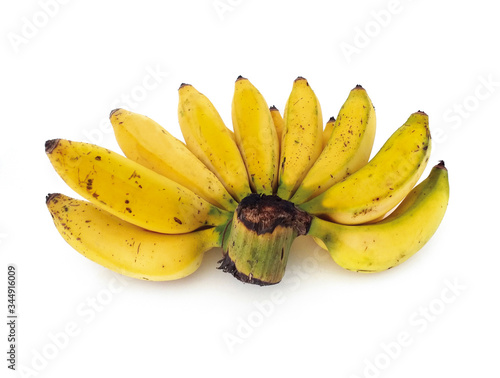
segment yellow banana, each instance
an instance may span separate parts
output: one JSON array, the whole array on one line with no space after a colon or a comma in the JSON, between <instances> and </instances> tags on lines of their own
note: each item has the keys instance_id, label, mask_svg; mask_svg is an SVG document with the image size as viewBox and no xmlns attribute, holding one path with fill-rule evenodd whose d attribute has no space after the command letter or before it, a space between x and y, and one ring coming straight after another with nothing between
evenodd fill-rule
<instances>
[{"instance_id":1,"label":"yellow banana","mask_svg":"<svg viewBox=\"0 0 500 378\"><path fill-rule=\"evenodd\" d=\"M420 111L413 114L387 141L369 162L375 134L375 111L366 91L359 85L351 91L337 118L331 117L324 127L320 103L305 78L295 79L282 116L276 107L269 108L261 93L246 79L241 76L236 80L231 112L234 132L227 127L209 99L190 85L182 84L179 89L178 117L185 145L150 118L117 108L109 114L116 138L126 157L96 145L59 139L46 141L45 150L56 171L69 186L85 199L80 200L57 194L47 195L46 203L59 233L76 250L91 260L118 273L140 279L161 281L178 279L193 273L200 266L205 250L222 246L223 255L219 268L241 281L259 285L275 285L283 278L291 245L299 235L309 235L345 269L362 272L375 272L391 268L408 259L430 239L443 219L449 199L448 174L443 162L435 166L428 177L415 187L429 160L431 141L427 115Z\"/></svg>"},{"instance_id":2,"label":"yellow banana","mask_svg":"<svg viewBox=\"0 0 500 378\"><path fill-rule=\"evenodd\" d=\"M278 109L277 109L274 105L270 107L270 110L273 121L276 131L279 143L280 147L283 133L284 125L284 121Z\"/></svg>"},{"instance_id":3,"label":"yellow banana","mask_svg":"<svg viewBox=\"0 0 500 378\"><path fill-rule=\"evenodd\" d=\"M331 136L322 152L301 183L291 200L293 203L299 204L309 200L322 193L333 185L364 166L368 162L374 141L376 120L373 106L365 90L359 85L353 89L340 111L333 127Z\"/></svg>"},{"instance_id":4,"label":"yellow banana","mask_svg":"<svg viewBox=\"0 0 500 378\"><path fill-rule=\"evenodd\" d=\"M433 236L444 216L447 207L449 196L449 189L448 174L443 162L432 168L430 175L412 190L401 204L385 219L375 224L359 225L343 225L330 222L317 218L313 218L308 234L317 237L325 243L333 259L341 266L349 270L364 272L377 272L391 268L405 261L424 246L427 241Z\"/></svg>"},{"instance_id":5,"label":"yellow banana","mask_svg":"<svg viewBox=\"0 0 500 378\"><path fill-rule=\"evenodd\" d=\"M252 85L248 79L239 76L235 83L235 90L232 105L232 120L236 141L247 169L252 190L257 193L271 195L277 183L279 158L279 144L276 131L269 108L264 98L258 90Z\"/></svg>"},{"instance_id":6,"label":"yellow banana","mask_svg":"<svg viewBox=\"0 0 500 378\"><path fill-rule=\"evenodd\" d=\"M234 138L228 130L219 114L208 98L199 92L191 85L183 84L179 89L179 101L178 112L180 127L188 148L214 173L224 185L229 193L239 202L251 192L246 167Z\"/></svg>"},{"instance_id":7,"label":"yellow banana","mask_svg":"<svg viewBox=\"0 0 500 378\"><path fill-rule=\"evenodd\" d=\"M284 127L284 121L278 109L277 109L274 105L270 107L270 110L277 136L278 140L279 154L278 152L279 159L280 161L281 155L281 150L282 138ZM278 170L277 179L273 187L273 193L277 193L277 188L279 177L279 160L278 163Z\"/></svg>"},{"instance_id":8,"label":"yellow banana","mask_svg":"<svg viewBox=\"0 0 500 378\"><path fill-rule=\"evenodd\" d=\"M232 211L236 208L236 202L218 179L185 145L157 123L148 117L122 109L114 109L109 116L113 126L116 139L121 149L127 157L156 172L176 182L197 194L212 204L221 208Z\"/></svg>"},{"instance_id":9,"label":"yellow banana","mask_svg":"<svg viewBox=\"0 0 500 378\"><path fill-rule=\"evenodd\" d=\"M178 279L190 275L200 266L204 252L212 248L221 246L221 228L209 228L185 234L173 235L162 234L149 231L126 222L114 216L86 201L74 199L61 194L52 194L47 197L47 206L53 218L56 228L66 241L76 250L89 259L103 266L116 272L130 277L147 280L161 281Z\"/></svg>"},{"instance_id":10,"label":"yellow banana","mask_svg":"<svg viewBox=\"0 0 500 378\"><path fill-rule=\"evenodd\" d=\"M416 112L410 116L406 123L397 130L388 140L373 159L362 168L342 181L334 185L320 195L305 203L298 205L302 210L337 223L350 224L361 224L375 219L386 213L393 208L404 198L417 182L425 168L430 155L431 143L427 115L422 112Z\"/></svg>"},{"instance_id":11,"label":"yellow banana","mask_svg":"<svg viewBox=\"0 0 500 378\"><path fill-rule=\"evenodd\" d=\"M323 131L323 149L324 149L328 141L329 140L333 130L335 122L335 119L332 115L327 122ZM317 245L323 249L327 250L326 246L321 239L317 238L318 237L313 237L313 238Z\"/></svg>"},{"instance_id":12,"label":"yellow banana","mask_svg":"<svg viewBox=\"0 0 500 378\"><path fill-rule=\"evenodd\" d=\"M226 223L232 214L212 205L191 191L169 179L129 159L107 149L90 144L57 139L46 142L46 153L57 172L70 187L86 199L121 219L149 230L164 233L186 233L205 226L216 226Z\"/></svg>"},{"instance_id":13,"label":"yellow banana","mask_svg":"<svg viewBox=\"0 0 500 378\"><path fill-rule=\"evenodd\" d=\"M284 120L285 126L282 137L279 182L277 194L283 199L288 200L293 194L308 171L321 153L323 146L323 125L321 109L318 99L309 85L306 79L300 77L295 80L292 91L286 104L284 114Z\"/></svg>"},{"instance_id":14,"label":"yellow banana","mask_svg":"<svg viewBox=\"0 0 500 378\"><path fill-rule=\"evenodd\" d=\"M323 131L323 149L325 148L332 134L335 123L335 118L332 116L327 122ZM316 237L313 237L313 238L317 245L326 250L327 248L325 244L324 244L322 240Z\"/></svg>"},{"instance_id":15,"label":"yellow banana","mask_svg":"<svg viewBox=\"0 0 500 378\"><path fill-rule=\"evenodd\" d=\"M335 118L332 116L327 122L323 131L323 148L326 147L327 144L332 134L335 122Z\"/></svg>"}]
</instances>

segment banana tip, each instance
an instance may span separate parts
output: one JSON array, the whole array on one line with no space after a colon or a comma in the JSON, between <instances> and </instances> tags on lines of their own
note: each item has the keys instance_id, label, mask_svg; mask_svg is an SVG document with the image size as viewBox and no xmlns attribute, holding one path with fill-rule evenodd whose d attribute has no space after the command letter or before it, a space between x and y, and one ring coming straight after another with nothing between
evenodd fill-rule
<instances>
[{"instance_id":1,"label":"banana tip","mask_svg":"<svg viewBox=\"0 0 500 378\"><path fill-rule=\"evenodd\" d=\"M236 82L240 80L246 80L246 78L241 75L239 75L236 80Z\"/></svg>"},{"instance_id":2,"label":"banana tip","mask_svg":"<svg viewBox=\"0 0 500 378\"><path fill-rule=\"evenodd\" d=\"M55 148L56 148L59 143L60 139L53 139L51 140L47 140L45 143L45 151L47 154L51 154Z\"/></svg>"},{"instance_id":3,"label":"banana tip","mask_svg":"<svg viewBox=\"0 0 500 378\"><path fill-rule=\"evenodd\" d=\"M441 159L435 167L441 169L447 170L447 168L445 166L445 162L442 160Z\"/></svg>"},{"instance_id":4,"label":"banana tip","mask_svg":"<svg viewBox=\"0 0 500 378\"><path fill-rule=\"evenodd\" d=\"M308 84L307 79L303 78L305 77L299 76L293 81L296 82L303 80L305 81L308 86Z\"/></svg>"},{"instance_id":5,"label":"banana tip","mask_svg":"<svg viewBox=\"0 0 500 378\"><path fill-rule=\"evenodd\" d=\"M185 83L181 83L180 87L179 85L179 90L186 86L192 86L189 84Z\"/></svg>"},{"instance_id":6,"label":"banana tip","mask_svg":"<svg viewBox=\"0 0 500 378\"><path fill-rule=\"evenodd\" d=\"M114 109L110 112L109 117L110 119L114 113L123 109L119 108L115 108L117 109Z\"/></svg>"},{"instance_id":7,"label":"banana tip","mask_svg":"<svg viewBox=\"0 0 500 378\"><path fill-rule=\"evenodd\" d=\"M361 86L363 85L357 84L354 89L365 89Z\"/></svg>"},{"instance_id":8,"label":"banana tip","mask_svg":"<svg viewBox=\"0 0 500 378\"><path fill-rule=\"evenodd\" d=\"M328 122L335 122L335 117L333 116L331 117L330 117Z\"/></svg>"},{"instance_id":9,"label":"banana tip","mask_svg":"<svg viewBox=\"0 0 500 378\"><path fill-rule=\"evenodd\" d=\"M60 193L49 193L46 197L46 204L47 204L56 198L60 196Z\"/></svg>"},{"instance_id":10,"label":"banana tip","mask_svg":"<svg viewBox=\"0 0 500 378\"><path fill-rule=\"evenodd\" d=\"M418 114L426 116L428 115L423 111L419 110L415 113Z\"/></svg>"},{"instance_id":11,"label":"banana tip","mask_svg":"<svg viewBox=\"0 0 500 378\"><path fill-rule=\"evenodd\" d=\"M278 111L277 107L274 105L273 104L270 108L270 111Z\"/></svg>"}]
</instances>

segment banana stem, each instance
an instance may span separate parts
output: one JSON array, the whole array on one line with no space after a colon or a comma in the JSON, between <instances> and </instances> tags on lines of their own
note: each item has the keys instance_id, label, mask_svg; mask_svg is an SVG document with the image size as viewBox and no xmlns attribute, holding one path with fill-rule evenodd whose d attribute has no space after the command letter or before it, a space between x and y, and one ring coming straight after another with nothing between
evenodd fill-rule
<instances>
[{"instance_id":1,"label":"banana stem","mask_svg":"<svg viewBox=\"0 0 500 378\"><path fill-rule=\"evenodd\" d=\"M234 214L232 223L223 243L224 258L220 262L220 269L231 274L240 281L255 284L262 286L275 284L281 281L284 274L291 246L295 238L300 235L304 235L308 232L311 221L311 216L305 212L296 208L294 204L272 195L265 195L251 194L242 200Z\"/></svg>"}]
</instances>

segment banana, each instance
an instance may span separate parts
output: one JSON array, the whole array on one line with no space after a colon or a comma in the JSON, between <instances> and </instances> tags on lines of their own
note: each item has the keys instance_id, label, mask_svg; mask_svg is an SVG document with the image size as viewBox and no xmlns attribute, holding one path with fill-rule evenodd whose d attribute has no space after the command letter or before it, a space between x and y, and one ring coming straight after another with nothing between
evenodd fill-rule
<instances>
[{"instance_id":1,"label":"banana","mask_svg":"<svg viewBox=\"0 0 500 378\"><path fill-rule=\"evenodd\" d=\"M332 134L335 123L335 118L332 116L327 122L323 131L323 149L325 148ZM316 237L313 237L313 238L317 245L326 250L327 248L325 244L324 244L322 240Z\"/></svg>"},{"instance_id":2,"label":"banana","mask_svg":"<svg viewBox=\"0 0 500 378\"><path fill-rule=\"evenodd\" d=\"M281 150L282 138L284 126L284 121L281 115L279 110L274 105L270 107L270 112L272 117L278 140L278 141L279 153L278 151L279 160L281 159ZM276 193L277 191L278 180L275 181L273 188L273 193ZM279 179L279 161L278 163L278 170L277 179Z\"/></svg>"},{"instance_id":3,"label":"banana","mask_svg":"<svg viewBox=\"0 0 500 378\"><path fill-rule=\"evenodd\" d=\"M234 138L229 131L215 108L208 98L196 90L193 86L183 83L179 89L179 101L178 112L180 127L188 148L215 174L224 185L228 192L239 202L251 193L246 167Z\"/></svg>"},{"instance_id":4,"label":"banana","mask_svg":"<svg viewBox=\"0 0 500 378\"><path fill-rule=\"evenodd\" d=\"M236 207L236 202L218 179L185 145L157 123L148 117L122 109L114 109L110 115L110 120L113 126L116 139L122 151L127 157L156 172L176 182L195 193L212 204L226 210L233 211Z\"/></svg>"},{"instance_id":5,"label":"banana","mask_svg":"<svg viewBox=\"0 0 500 378\"><path fill-rule=\"evenodd\" d=\"M335 122L335 118L332 116L327 122L323 131L323 148L325 148L332 134Z\"/></svg>"},{"instance_id":6,"label":"banana","mask_svg":"<svg viewBox=\"0 0 500 378\"><path fill-rule=\"evenodd\" d=\"M308 171L321 153L323 146L323 125L321 109L318 99L309 85L306 79L299 77L294 81L292 91L286 104L284 114L284 120L285 126L282 136L279 182L277 194L283 199L288 200L293 194Z\"/></svg>"},{"instance_id":7,"label":"banana","mask_svg":"<svg viewBox=\"0 0 500 378\"><path fill-rule=\"evenodd\" d=\"M427 115L420 111L413 114L386 142L374 157L369 161L375 134L375 110L365 90L360 86L353 88L335 120L332 116L323 128L321 104L305 78L295 79L282 116L276 107L269 108L261 93L246 79L241 76L236 80L231 110L234 132L227 127L209 99L190 85L182 84L179 89L178 117L185 144L148 117L121 109L112 110L110 117L118 144L126 157L92 144L57 139L46 141L45 150L57 174L84 199L74 199L61 194L48 194L46 203L57 230L72 247L87 258L118 273L139 279L159 281L180 279L194 273L201 264L205 251L215 247L222 247L224 254L219 268L244 282L261 285L275 284L283 278L292 242L300 235L310 235L319 246L328 250L332 258L345 269L361 272L376 272L392 268L412 256L433 236L444 216L449 198L448 173L442 161L432 169L428 177L416 186L425 169L431 152L431 139Z\"/></svg>"},{"instance_id":8,"label":"banana","mask_svg":"<svg viewBox=\"0 0 500 378\"><path fill-rule=\"evenodd\" d=\"M279 143L280 147L283 133L284 125L284 121L278 109L274 105L270 107L270 110L273 121L276 131Z\"/></svg>"},{"instance_id":9,"label":"banana","mask_svg":"<svg viewBox=\"0 0 500 378\"><path fill-rule=\"evenodd\" d=\"M200 266L204 252L212 248L221 246L222 238L221 228L210 228L185 234L169 235L152 232L123 221L101 209L93 204L86 201L74 199L61 194L50 194L46 200L47 205L57 229L64 239L76 250L89 259L115 272L134 278L156 281L174 280L190 275Z\"/></svg>"},{"instance_id":10,"label":"banana","mask_svg":"<svg viewBox=\"0 0 500 378\"><path fill-rule=\"evenodd\" d=\"M339 113L329 139L321 154L304 178L291 200L293 203L299 204L309 200L322 193L333 185L364 166L368 162L374 141L376 120L373 106L367 92L358 84L351 92Z\"/></svg>"},{"instance_id":11,"label":"banana","mask_svg":"<svg viewBox=\"0 0 500 378\"><path fill-rule=\"evenodd\" d=\"M325 125L325 127L323 131L323 149L324 149L329 140L333 130L335 122L335 118L333 116L329 118L329 119ZM316 237L313 237L313 238L317 245L323 249L327 250L327 249L326 245L322 242L322 240Z\"/></svg>"},{"instance_id":12,"label":"banana","mask_svg":"<svg viewBox=\"0 0 500 378\"><path fill-rule=\"evenodd\" d=\"M422 112L416 112L410 116L406 123L397 130L388 140L372 160L362 168L342 181L334 185L315 198L298 206L305 211L337 223L350 224L359 224L371 221L383 215L393 208L404 198L417 182L425 168L430 154L431 141L427 115Z\"/></svg>"},{"instance_id":13,"label":"banana","mask_svg":"<svg viewBox=\"0 0 500 378\"><path fill-rule=\"evenodd\" d=\"M399 206L386 218L378 223L365 225L343 225L330 222L314 217L308 234L323 240L335 262L346 269L361 272L377 272L391 268L405 261L424 246L433 235L443 219L449 199L449 188L448 173L442 161L431 170L428 177L413 189Z\"/></svg>"},{"instance_id":14,"label":"banana","mask_svg":"<svg viewBox=\"0 0 500 378\"><path fill-rule=\"evenodd\" d=\"M47 141L45 147L47 155L57 172L70 187L86 199L121 219L149 230L164 233L186 233L207 226L216 226L226 223L233 213L215 207L191 191L171 180L129 159L107 149L90 144L59 139Z\"/></svg>"},{"instance_id":15,"label":"banana","mask_svg":"<svg viewBox=\"0 0 500 378\"><path fill-rule=\"evenodd\" d=\"M235 83L235 88L232 105L232 120L236 141L246 166L252 191L261 194L271 195L277 183L279 158L279 144L276 131L269 108L263 96L248 79L239 76Z\"/></svg>"}]
</instances>

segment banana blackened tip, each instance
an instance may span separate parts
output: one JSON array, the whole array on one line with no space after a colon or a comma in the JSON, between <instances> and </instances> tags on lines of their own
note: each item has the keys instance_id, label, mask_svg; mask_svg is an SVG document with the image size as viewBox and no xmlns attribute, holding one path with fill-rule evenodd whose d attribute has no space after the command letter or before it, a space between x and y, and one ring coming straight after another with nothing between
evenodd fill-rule
<instances>
[{"instance_id":1,"label":"banana blackened tip","mask_svg":"<svg viewBox=\"0 0 500 378\"><path fill-rule=\"evenodd\" d=\"M330 117L328 122L335 122L335 117L333 116L331 117Z\"/></svg>"},{"instance_id":2,"label":"banana blackened tip","mask_svg":"<svg viewBox=\"0 0 500 378\"><path fill-rule=\"evenodd\" d=\"M189 84L185 83L181 83L180 87L179 85L179 90L186 86L192 86Z\"/></svg>"},{"instance_id":3,"label":"banana blackened tip","mask_svg":"<svg viewBox=\"0 0 500 378\"><path fill-rule=\"evenodd\" d=\"M273 104L270 108L270 111L278 111L277 107L274 105Z\"/></svg>"},{"instance_id":4,"label":"banana blackened tip","mask_svg":"<svg viewBox=\"0 0 500 378\"><path fill-rule=\"evenodd\" d=\"M46 197L46 204L47 204L54 199L60 196L60 193L49 193Z\"/></svg>"},{"instance_id":5,"label":"banana blackened tip","mask_svg":"<svg viewBox=\"0 0 500 378\"><path fill-rule=\"evenodd\" d=\"M427 114L423 111L419 110L415 113L427 116Z\"/></svg>"},{"instance_id":6,"label":"banana blackened tip","mask_svg":"<svg viewBox=\"0 0 500 378\"><path fill-rule=\"evenodd\" d=\"M306 81L307 85L308 84L307 79L303 78L305 77L299 76L293 81L295 82L303 80Z\"/></svg>"},{"instance_id":7,"label":"banana blackened tip","mask_svg":"<svg viewBox=\"0 0 500 378\"><path fill-rule=\"evenodd\" d=\"M52 153L59 143L60 139L54 139L50 140L47 140L45 143L45 152L48 154Z\"/></svg>"},{"instance_id":8,"label":"banana blackened tip","mask_svg":"<svg viewBox=\"0 0 500 378\"><path fill-rule=\"evenodd\" d=\"M438 168L446 170L448 169L445 167L445 162L442 160L440 160L436 166L436 168Z\"/></svg>"},{"instance_id":9,"label":"banana blackened tip","mask_svg":"<svg viewBox=\"0 0 500 378\"><path fill-rule=\"evenodd\" d=\"M246 80L246 78L241 75L239 75L236 80L236 82L240 80Z\"/></svg>"},{"instance_id":10,"label":"banana blackened tip","mask_svg":"<svg viewBox=\"0 0 500 378\"><path fill-rule=\"evenodd\" d=\"M110 119L114 113L123 109L119 108L115 108L117 109L114 109L110 112L109 117Z\"/></svg>"},{"instance_id":11,"label":"banana blackened tip","mask_svg":"<svg viewBox=\"0 0 500 378\"><path fill-rule=\"evenodd\" d=\"M357 84L355 87L355 89L365 89L361 86L363 85Z\"/></svg>"}]
</instances>

